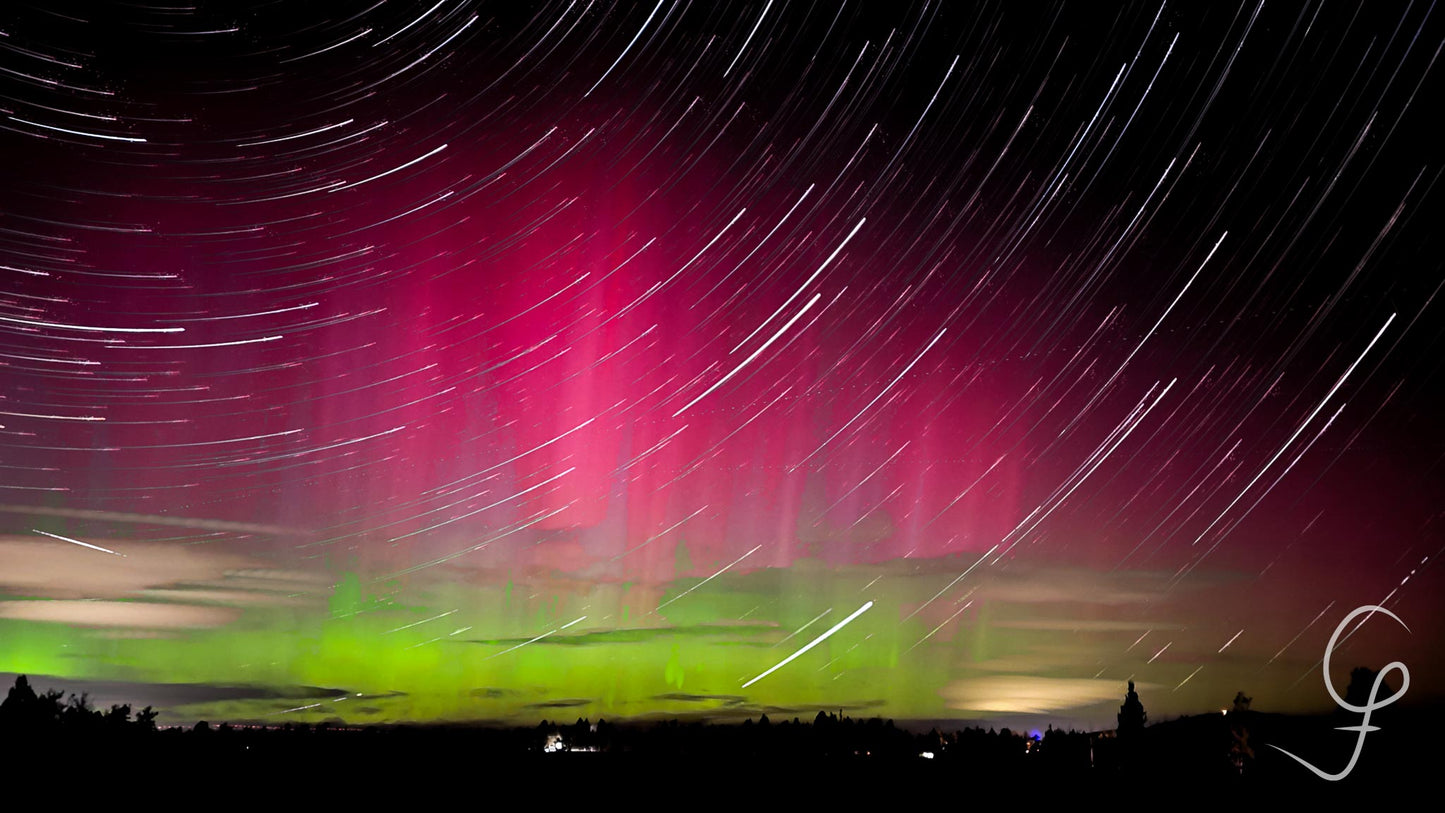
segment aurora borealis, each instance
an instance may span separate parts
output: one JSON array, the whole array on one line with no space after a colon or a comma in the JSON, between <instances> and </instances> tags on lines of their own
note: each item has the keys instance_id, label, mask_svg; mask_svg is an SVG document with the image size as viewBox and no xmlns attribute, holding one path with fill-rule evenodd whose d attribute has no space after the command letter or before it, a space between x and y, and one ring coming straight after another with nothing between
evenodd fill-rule
<instances>
[{"instance_id":1,"label":"aurora borealis","mask_svg":"<svg viewBox=\"0 0 1445 813\"><path fill-rule=\"evenodd\" d=\"M1432 4L751 3L379 3L5 4L0 28L0 671L163 707L162 722L219 719L375 722L801 714L840 708L904 719L1024 719L1107 727L1131 678L1154 719L1218 709L1244 689L1267 711L1326 710L1319 662L1336 623L1358 605L1385 605L1410 627L1374 618L1334 654L1337 686L1352 666L1406 662L1414 698L1440 698L1445 427L1440 243L1439 12Z\"/></svg>"}]
</instances>

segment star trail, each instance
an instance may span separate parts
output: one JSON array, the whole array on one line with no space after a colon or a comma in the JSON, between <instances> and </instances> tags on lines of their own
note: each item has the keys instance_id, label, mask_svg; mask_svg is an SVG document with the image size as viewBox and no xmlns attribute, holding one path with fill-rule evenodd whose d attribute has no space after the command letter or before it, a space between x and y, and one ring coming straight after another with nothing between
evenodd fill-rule
<instances>
[{"instance_id":1,"label":"star trail","mask_svg":"<svg viewBox=\"0 0 1445 813\"><path fill-rule=\"evenodd\" d=\"M1323 711L1322 669L1409 663L1412 695L1438 698L1445 535L1439 136L1441 14L1433 3L1128 3L483 2L272 3L6 3L0 22L0 672L48 676L112 694L206 684L211 694L163 703L163 720L534 721L559 705L593 717L801 715L839 707L910 719L1021 719L1107 726L1130 679L1155 718L1220 709L1242 688L1270 711ZM1323 658L1334 625L1361 605L1385 606L1409 626L1372 621ZM344 691L353 702L298 702L304 686Z\"/></svg>"}]
</instances>

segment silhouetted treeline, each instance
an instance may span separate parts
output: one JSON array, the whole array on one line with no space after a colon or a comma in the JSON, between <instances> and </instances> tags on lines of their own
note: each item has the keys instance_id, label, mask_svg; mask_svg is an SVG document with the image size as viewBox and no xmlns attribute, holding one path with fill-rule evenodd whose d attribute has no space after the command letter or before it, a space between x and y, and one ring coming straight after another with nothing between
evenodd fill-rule
<instances>
[{"instance_id":1,"label":"silhouetted treeline","mask_svg":"<svg viewBox=\"0 0 1445 813\"><path fill-rule=\"evenodd\" d=\"M893 776L942 792L958 781L989 782L1011 787L1034 780L1063 781L1077 789L1134 787L1225 788L1247 794L1272 788L1330 796L1346 789L1364 793L1374 786L1425 775L1439 751L1430 721L1419 721L1431 735L1415 737L1404 715L1375 716L1391 730L1373 733L1351 783L1324 783L1267 744L1275 743L1334 771L1343 766L1354 747L1351 737L1333 731L1339 716L1298 717L1257 713L1241 691L1225 712L1103 732L1048 730L1035 734L983 727L915 733L880 718L858 719L826 712L774 721L767 716L737 724L677 721L612 723L587 719L508 728L469 725L352 727L340 723L259 725L200 722L190 727L157 729L154 710L115 705L105 712L91 708L85 696L39 693L21 676L0 705L0 754L7 758L64 754L71 759L224 771L313 769L354 771L360 766L466 773L484 765L495 775L540 778L561 769L581 782L638 772L683 779L701 768L745 774L759 766L819 767L828 776L850 778ZM1136 720L1143 706L1132 688L1124 706Z\"/></svg>"},{"instance_id":2,"label":"silhouetted treeline","mask_svg":"<svg viewBox=\"0 0 1445 813\"><path fill-rule=\"evenodd\" d=\"M155 731L156 712L148 706L132 716L132 706L117 704L105 711L92 708L86 694L67 696L57 690L36 693L25 675L20 675L0 706L0 730L7 739L48 738L64 735L74 737L131 737Z\"/></svg>"}]
</instances>

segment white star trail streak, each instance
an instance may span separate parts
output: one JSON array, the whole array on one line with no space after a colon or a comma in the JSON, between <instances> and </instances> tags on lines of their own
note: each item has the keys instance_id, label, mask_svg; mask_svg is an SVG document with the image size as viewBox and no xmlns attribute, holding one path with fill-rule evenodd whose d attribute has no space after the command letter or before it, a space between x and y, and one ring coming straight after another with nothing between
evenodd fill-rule
<instances>
[{"instance_id":1,"label":"white star trail streak","mask_svg":"<svg viewBox=\"0 0 1445 813\"><path fill-rule=\"evenodd\" d=\"M1264 475L1326 405L1372 348L1395 318L1396 314L1392 314L1381 327L1353 363L1344 371L1331 388L1304 420L1299 423L1295 430L1285 442L1225 508L1190 544L1197 545Z\"/></svg>"},{"instance_id":2,"label":"white star trail streak","mask_svg":"<svg viewBox=\"0 0 1445 813\"><path fill-rule=\"evenodd\" d=\"M33 532L40 535L79 546L116 556L125 556L112 550L102 547L67 537L36 529Z\"/></svg>"},{"instance_id":3,"label":"white star trail streak","mask_svg":"<svg viewBox=\"0 0 1445 813\"><path fill-rule=\"evenodd\" d=\"M844 619L775 665L748 681L742 684L742 688L746 688L761 680L799 657L833 635L873 606L873 601L868 601Z\"/></svg>"},{"instance_id":4,"label":"white star trail streak","mask_svg":"<svg viewBox=\"0 0 1445 813\"><path fill-rule=\"evenodd\" d=\"M779 338L783 335L821 298L821 294L815 294L808 302L771 337L732 370L714 383L703 392L674 413L672 417L677 417L727 382L764 352Z\"/></svg>"},{"instance_id":5,"label":"white star trail streak","mask_svg":"<svg viewBox=\"0 0 1445 813\"><path fill-rule=\"evenodd\" d=\"M678 595L658 605L656 610L660 610L686 596L710 582L760 549L763 545L757 545L745 553L733 562L727 565L701 581L696 585L682 592Z\"/></svg>"},{"instance_id":6,"label":"white star trail streak","mask_svg":"<svg viewBox=\"0 0 1445 813\"><path fill-rule=\"evenodd\" d=\"M493 655L488 659L498 657L508 654L528 645L544 639L556 633L571 627L587 618L588 617L584 615L573 620L557 628L537 636Z\"/></svg>"}]
</instances>

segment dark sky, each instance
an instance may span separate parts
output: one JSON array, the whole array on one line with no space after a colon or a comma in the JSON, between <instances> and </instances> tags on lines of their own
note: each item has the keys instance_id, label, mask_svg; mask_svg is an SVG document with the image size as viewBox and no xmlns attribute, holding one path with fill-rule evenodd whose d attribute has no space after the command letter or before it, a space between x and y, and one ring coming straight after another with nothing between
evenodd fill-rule
<instances>
[{"instance_id":1,"label":"dark sky","mask_svg":"<svg viewBox=\"0 0 1445 813\"><path fill-rule=\"evenodd\" d=\"M1439 13L1432 4L641 3L386 2L337 4L5 4L0 30L0 668L168 697L170 718L535 719L557 704L608 717L848 708L914 718L1015 716L1106 727L1131 677L1155 718L1219 709L1243 688L1263 711L1329 708L1319 664L1334 627L1356 606L1384 605L1410 629L1377 614L1340 644L1332 671L1404 661L1414 698L1440 697L1442 616L1442 264L1440 260Z\"/></svg>"}]
</instances>

